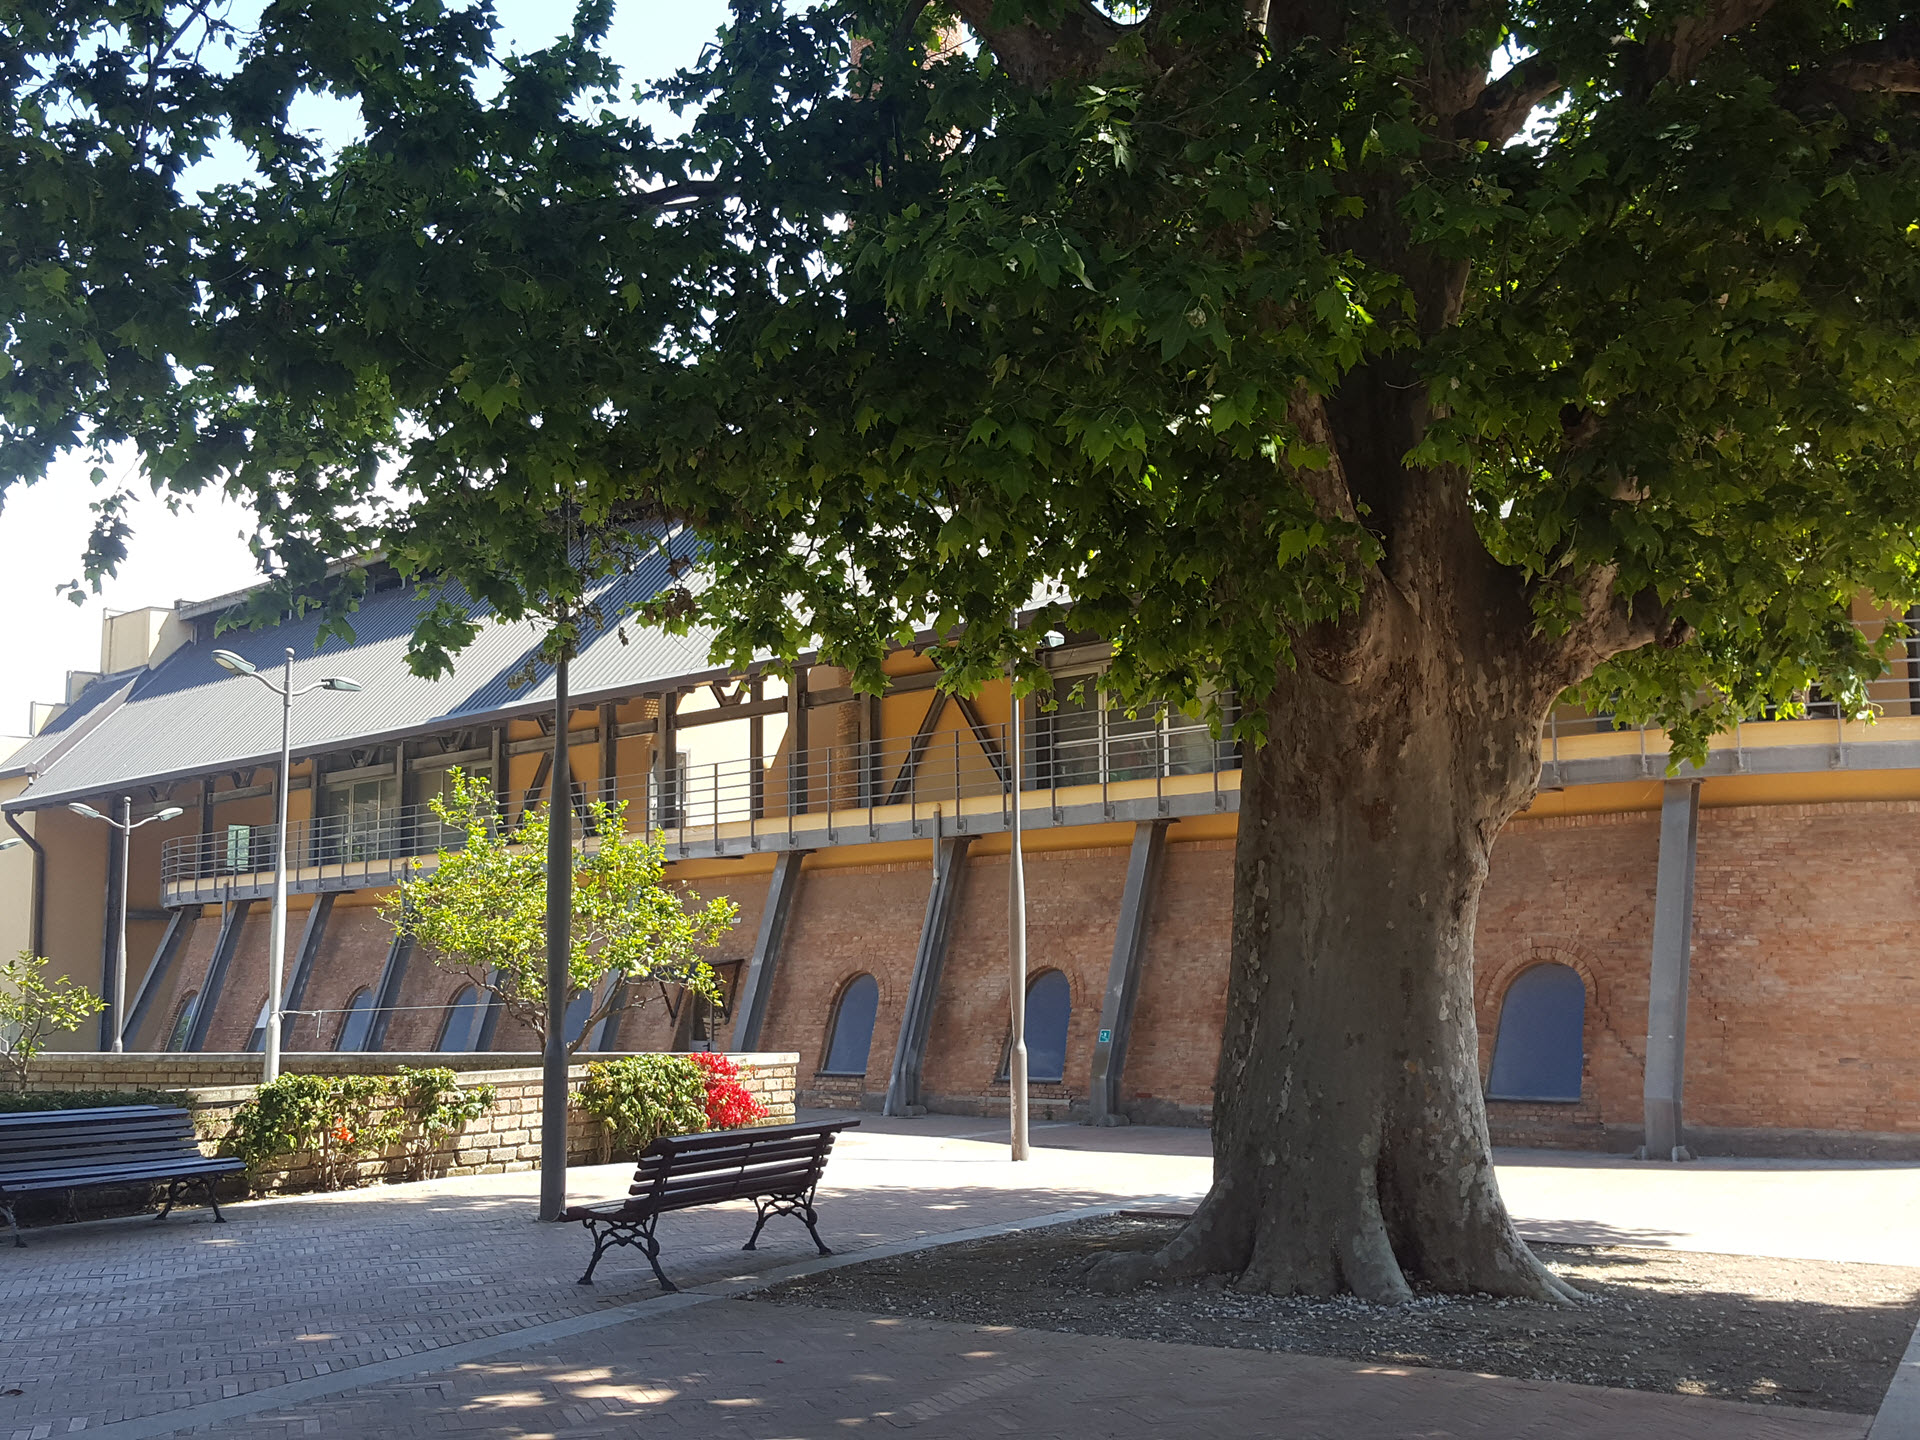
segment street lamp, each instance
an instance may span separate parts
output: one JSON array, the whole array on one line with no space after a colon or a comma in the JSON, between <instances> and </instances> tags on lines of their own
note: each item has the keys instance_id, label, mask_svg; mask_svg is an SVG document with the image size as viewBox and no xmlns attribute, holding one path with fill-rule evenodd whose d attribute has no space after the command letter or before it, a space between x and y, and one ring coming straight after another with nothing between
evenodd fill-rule
<instances>
[{"instance_id":1,"label":"street lamp","mask_svg":"<svg viewBox=\"0 0 1920 1440\"><path fill-rule=\"evenodd\" d=\"M359 692L362 687L355 681L341 677L328 677L296 690L293 684L294 651L290 646L284 652L282 683L276 684L249 661L229 650L215 650L212 659L231 673L251 676L282 698L282 727L277 790L277 836L270 944L269 993L264 1049L263 1082L271 1082L279 1076L284 990L284 968L287 921L287 852L291 706L294 699L318 689L340 692Z\"/></svg>"},{"instance_id":2,"label":"street lamp","mask_svg":"<svg viewBox=\"0 0 1920 1440\"><path fill-rule=\"evenodd\" d=\"M121 837L114 916L115 954L111 987L111 1052L120 1053L124 1050L125 998L127 959L128 864L131 832L146 824L178 818L185 812L181 807L168 807L136 822L131 819L132 799L123 795L116 804L116 815L110 817L81 802L70 802L68 809L84 817L102 821L120 832ZM1 850L20 842L16 839L0 845Z\"/></svg>"}]
</instances>

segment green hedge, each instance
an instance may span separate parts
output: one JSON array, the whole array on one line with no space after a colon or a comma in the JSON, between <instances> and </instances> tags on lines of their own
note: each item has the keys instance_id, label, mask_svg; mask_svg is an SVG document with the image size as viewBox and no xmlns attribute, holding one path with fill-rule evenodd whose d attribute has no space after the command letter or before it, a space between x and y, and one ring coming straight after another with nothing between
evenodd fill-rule
<instances>
[{"instance_id":1,"label":"green hedge","mask_svg":"<svg viewBox=\"0 0 1920 1440\"><path fill-rule=\"evenodd\" d=\"M130 1090L70 1090L30 1093L0 1092L0 1113L14 1113L142 1105L154 1105L186 1109L186 1101L182 1092L147 1089Z\"/></svg>"}]
</instances>

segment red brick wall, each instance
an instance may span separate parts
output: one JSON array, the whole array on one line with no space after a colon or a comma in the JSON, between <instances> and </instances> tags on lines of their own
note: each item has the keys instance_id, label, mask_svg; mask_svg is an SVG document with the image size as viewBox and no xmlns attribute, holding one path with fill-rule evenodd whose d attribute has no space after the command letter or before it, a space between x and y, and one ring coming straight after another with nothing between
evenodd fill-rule
<instances>
[{"instance_id":1,"label":"red brick wall","mask_svg":"<svg viewBox=\"0 0 1920 1440\"><path fill-rule=\"evenodd\" d=\"M1867 1132L1920 1137L1920 893L1905 853L1920 830L1920 802L1883 802L1711 809L1701 812L1685 1098L1689 1126Z\"/></svg>"},{"instance_id":2,"label":"red brick wall","mask_svg":"<svg viewBox=\"0 0 1920 1440\"><path fill-rule=\"evenodd\" d=\"M267 993L267 950L272 906L264 901L256 901L250 907L232 953L202 1049L213 1051L239 1052L246 1050ZM219 921L202 926L217 938ZM203 964L199 986L204 985L205 968ZM210 963L212 946L208 946L208 959Z\"/></svg>"},{"instance_id":3,"label":"red brick wall","mask_svg":"<svg viewBox=\"0 0 1920 1440\"><path fill-rule=\"evenodd\" d=\"M786 942L772 983L761 1048L800 1052L798 1080L803 1103L876 1104L886 1089L931 881L931 857L927 861L840 868L804 868L788 919ZM818 1079L833 1005L846 983L862 972L875 976L879 992L878 1012L864 1081Z\"/></svg>"},{"instance_id":4,"label":"red brick wall","mask_svg":"<svg viewBox=\"0 0 1920 1440\"><path fill-rule=\"evenodd\" d=\"M1920 822L1920 801L1705 809L1701 816L1686 1089L1687 1121L1708 1154L1767 1142L1752 1131L1800 1132L1802 1148L1830 1148L1848 1136L1906 1136L1920 1146L1920 895L1900 857ZM1658 827L1654 813L1515 819L1496 845L1478 924L1476 997L1483 1071L1490 1062L1505 987L1527 966L1548 961L1572 966L1587 984L1583 1100L1574 1106L1490 1104L1496 1140L1623 1147L1638 1141ZM931 877L923 861L804 870L769 1002L763 1045L800 1051L799 1085L807 1101L876 1105L886 1086ZM1123 1089L1138 1121L1205 1118L1226 997L1232 842L1171 845L1148 918L1147 949ZM995 1077L1006 1036L1005 858L971 858L930 1038L924 1089L937 1107L991 1111L1005 1102ZM1035 1089L1040 1110L1083 1106L1127 857L1117 848L1029 854L1030 969L1064 969L1074 995L1066 1084ZM372 908L342 901L336 908L306 995L307 1007L338 1012L358 986L378 983L391 932ZM881 1002L864 1082L818 1077L833 1003L848 980L863 971L877 977ZM267 905L253 906L207 1041L211 1051L244 1046L265 992ZM389 1029L388 1049L431 1048L458 978L414 956L400 1003ZM162 1044L182 996L202 987L220 924L216 908L194 925L140 1041ZM721 960L749 956L769 880L757 872L694 882L702 894L734 897L743 915ZM668 1049L674 1028L656 994L621 1025L622 1049ZM338 1013L318 1023L297 1018L287 1048L332 1048ZM531 1048L531 1038L503 1021L496 1049ZM304 926L304 909L292 913L290 945Z\"/></svg>"},{"instance_id":5,"label":"red brick wall","mask_svg":"<svg viewBox=\"0 0 1920 1440\"><path fill-rule=\"evenodd\" d=\"M1009 1034L1008 858L1004 855L970 859L967 885L957 912L930 1033L921 1088L935 1110L1005 1110L1007 1086L997 1079ZM1071 999L1063 1084L1032 1084L1029 1094L1035 1118L1062 1119L1085 1108L1091 1061L1125 877L1127 853L1124 849L1096 849L1028 852L1025 865L1028 914L1028 975L1056 968L1068 978Z\"/></svg>"},{"instance_id":6,"label":"red brick wall","mask_svg":"<svg viewBox=\"0 0 1920 1440\"><path fill-rule=\"evenodd\" d=\"M1845 1135L1920 1136L1920 956L1920 896L1897 858L1920 825L1920 803L1896 802L1708 808L1700 814L1684 1104L1688 1129L1706 1151L1752 1149L1757 1137L1713 1132L1816 1131L1793 1144L1818 1149ZM1653 814L1514 820L1497 844L1480 917L1477 990L1483 1072L1489 1063L1504 989L1525 966L1548 959L1571 965L1588 983L1583 1094L1578 1107L1489 1105L1496 1138L1521 1143L1632 1144L1639 1134L1658 821Z\"/></svg>"},{"instance_id":7,"label":"red brick wall","mask_svg":"<svg viewBox=\"0 0 1920 1440\"><path fill-rule=\"evenodd\" d=\"M1502 999L1513 978L1532 965L1554 961L1574 968L1586 983L1582 1101L1577 1106L1489 1102L1489 1118L1496 1143L1602 1143L1610 1131L1620 1144L1637 1143L1643 1115L1642 1094L1648 977L1659 830L1657 814L1626 814L1512 820L1495 845L1481 906L1476 937L1476 992L1482 1078L1490 1066Z\"/></svg>"},{"instance_id":8,"label":"red brick wall","mask_svg":"<svg viewBox=\"0 0 1920 1440\"><path fill-rule=\"evenodd\" d=\"M350 897L341 897L332 909L302 1000L302 1009L323 1012L293 1018L285 1048L292 1050L334 1050L345 1019L344 1010L355 992L364 987L377 989L393 938L391 927L371 905L349 904ZM304 909L289 917L289 964L293 964L308 916Z\"/></svg>"},{"instance_id":9,"label":"red brick wall","mask_svg":"<svg viewBox=\"0 0 1920 1440\"><path fill-rule=\"evenodd\" d=\"M1122 1084L1126 1108L1136 1123L1189 1123L1209 1117L1225 1011L1229 964L1233 841L1204 841L1166 848L1158 889L1149 908L1144 958Z\"/></svg>"}]
</instances>

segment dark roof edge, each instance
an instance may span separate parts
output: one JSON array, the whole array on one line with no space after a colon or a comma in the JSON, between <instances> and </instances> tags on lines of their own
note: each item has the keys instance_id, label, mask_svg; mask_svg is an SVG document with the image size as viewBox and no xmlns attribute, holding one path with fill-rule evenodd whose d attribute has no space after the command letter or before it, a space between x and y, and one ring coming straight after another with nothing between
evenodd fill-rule
<instances>
[{"instance_id":1,"label":"dark roof edge","mask_svg":"<svg viewBox=\"0 0 1920 1440\"><path fill-rule=\"evenodd\" d=\"M177 601L172 608L181 621L190 621L231 610L240 604L250 595L273 584L272 576L226 594L195 601ZM329 578L342 574L353 566L368 567L385 559L385 551L375 551L359 557L330 563L325 572Z\"/></svg>"},{"instance_id":2,"label":"dark roof edge","mask_svg":"<svg viewBox=\"0 0 1920 1440\"><path fill-rule=\"evenodd\" d=\"M121 706L144 669L104 677L94 683L103 685L119 679L119 686L85 712L68 731L62 732L52 745L23 763L6 765L0 764L0 778L13 778L20 775L37 776L48 766L59 759Z\"/></svg>"}]
</instances>

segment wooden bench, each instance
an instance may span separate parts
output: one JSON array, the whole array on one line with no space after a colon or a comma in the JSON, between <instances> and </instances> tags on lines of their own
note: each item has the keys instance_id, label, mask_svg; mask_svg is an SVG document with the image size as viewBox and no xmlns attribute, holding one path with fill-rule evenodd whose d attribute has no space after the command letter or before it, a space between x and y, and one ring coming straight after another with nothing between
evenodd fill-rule
<instances>
[{"instance_id":1,"label":"wooden bench","mask_svg":"<svg viewBox=\"0 0 1920 1440\"><path fill-rule=\"evenodd\" d=\"M594 1270L610 1245L636 1245L645 1253L663 1290L677 1290L658 1264L659 1248L654 1231L658 1218L667 1212L740 1199L754 1200L759 1215L744 1249L752 1251L766 1222L775 1215L791 1215L803 1220L821 1255L834 1253L820 1239L812 1200L838 1132L857 1125L857 1119L741 1129L659 1138L641 1157L627 1201L570 1207L561 1218L583 1223L594 1239L594 1253L579 1284L591 1284Z\"/></svg>"},{"instance_id":2,"label":"wooden bench","mask_svg":"<svg viewBox=\"0 0 1920 1440\"><path fill-rule=\"evenodd\" d=\"M166 1183L167 1195L156 1220L164 1220L184 1190L198 1185L213 1208L216 1223L223 1223L213 1189L219 1177L245 1168L237 1158L210 1158L202 1154L187 1110L155 1106L118 1107L0 1114L0 1213L4 1213L16 1246L24 1248L13 1207L25 1194L149 1183Z\"/></svg>"}]
</instances>

